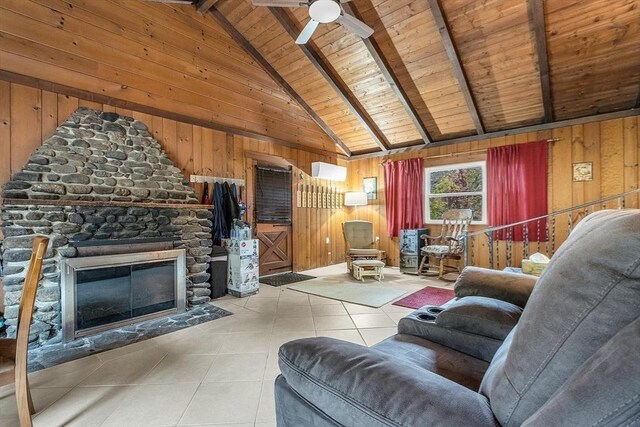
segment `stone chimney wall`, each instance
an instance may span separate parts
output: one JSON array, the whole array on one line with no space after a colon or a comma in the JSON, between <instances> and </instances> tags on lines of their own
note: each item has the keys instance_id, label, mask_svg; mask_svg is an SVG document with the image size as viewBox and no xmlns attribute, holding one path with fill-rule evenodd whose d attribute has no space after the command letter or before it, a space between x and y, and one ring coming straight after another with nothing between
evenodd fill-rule
<instances>
[{"instance_id":1,"label":"stone chimney wall","mask_svg":"<svg viewBox=\"0 0 640 427\"><path fill-rule=\"evenodd\" d=\"M3 186L2 230L5 237L2 248L6 316L9 336L15 333L18 305L33 239L37 235L49 236L50 244L43 267L30 339L38 344L58 341L60 337L60 265L63 258L75 257L77 252L70 242L112 239L145 239L170 236L175 239L174 247L187 249L187 300L191 305L209 302L208 268L211 250L211 211L199 205L195 193L142 122L113 113L79 108L36 150L22 169Z\"/></svg>"}]
</instances>

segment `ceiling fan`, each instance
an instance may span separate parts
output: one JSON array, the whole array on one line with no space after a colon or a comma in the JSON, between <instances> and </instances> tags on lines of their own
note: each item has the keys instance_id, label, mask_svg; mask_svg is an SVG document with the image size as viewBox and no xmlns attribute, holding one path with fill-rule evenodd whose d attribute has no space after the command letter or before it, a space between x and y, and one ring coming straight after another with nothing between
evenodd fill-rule
<instances>
[{"instance_id":1,"label":"ceiling fan","mask_svg":"<svg viewBox=\"0 0 640 427\"><path fill-rule=\"evenodd\" d=\"M309 7L310 20L304 28L296 40L296 44L305 44L311 37L320 23L326 23L337 22L356 35L362 38L368 38L373 34L374 30L363 22L351 15L346 13L342 8L341 3L345 3L352 0L310 0L306 1L294 0L251 0L254 6L293 7Z\"/></svg>"}]
</instances>

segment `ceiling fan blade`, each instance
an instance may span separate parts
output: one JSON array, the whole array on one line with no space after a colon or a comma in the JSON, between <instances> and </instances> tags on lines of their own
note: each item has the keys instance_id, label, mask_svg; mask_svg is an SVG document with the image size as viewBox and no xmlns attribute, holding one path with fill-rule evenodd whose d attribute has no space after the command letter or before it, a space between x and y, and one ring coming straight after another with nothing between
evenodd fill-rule
<instances>
[{"instance_id":1,"label":"ceiling fan blade","mask_svg":"<svg viewBox=\"0 0 640 427\"><path fill-rule=\"evenodd\" d=\"M298 0L251 0L251 3L255 6L281 7L298 7L307 5L307 2L302 1Z\"/></svg>"},{"instance_id":2,"label":"ceiling fan blade","mask_svg":"<svg viewBox=\"0 0 640 427\"><path fill-rule=\"evenodd\" d=\"M296 40L296 44L303 44L307 43L317 28L320 22L311 19L304 28Z\"/></svg>"},{"instance_id":3,"label":"ceiling fan blade","mask_svg":"<svg viewBox=\"0 0 640 427\"><path fill-rule=\"evenodd\" d=\"M335 21L337 22L356 35L362 38L367 38L371 36L374 32L374 30L363 22L352 16L348 14L343 14Z\"/></svg>"}]
</instances>

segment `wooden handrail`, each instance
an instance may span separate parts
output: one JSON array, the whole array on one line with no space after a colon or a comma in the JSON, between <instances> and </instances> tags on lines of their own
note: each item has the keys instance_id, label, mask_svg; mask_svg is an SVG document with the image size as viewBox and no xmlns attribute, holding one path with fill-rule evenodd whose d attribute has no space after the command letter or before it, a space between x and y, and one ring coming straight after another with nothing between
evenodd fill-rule
<instances>
[{"instance_id":1,"label":"wooden handrail","mask_svg":"<svg viewBox=\"0 0 640 427\"><path fill-rule=\"evenodd\" d=\"M528 219L505 225L493 227L488 227L482 230L469 233L468 232L466 237L472 237L476 235L480 235L509 228L548 218L581 209L601 204L613 200L619 199L634 194L640 194L640 189L636 189L606 197L595 201L574 206L560 210L544 215Z\"/></svg>"}]
</instances>

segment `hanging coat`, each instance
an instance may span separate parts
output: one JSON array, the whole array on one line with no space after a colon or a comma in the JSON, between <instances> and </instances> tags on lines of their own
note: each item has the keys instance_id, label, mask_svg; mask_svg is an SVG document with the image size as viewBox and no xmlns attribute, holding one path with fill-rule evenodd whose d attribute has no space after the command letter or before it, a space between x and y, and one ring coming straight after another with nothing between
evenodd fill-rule
<instances>
[{"instance_id":1,"label":"hanging coat","mask_svg":"<svg viewBox=\"0 0 640 427\"><path fill-rule=\"evenodd\" d=\"M229 237L229 231L225 217L224 208L224 190L222 185L215 182L213 192L213 207L214 207L212 220L213 224L212 229L212 239L214 245L221 245L221 239Z\"/></svg>"},{"instance_id":2,"label":"hanging coat","mask_svg":"<svg viewBox=\"0 0 640 427\"><path fill-rule=\"evenodd\" d=\"M224 208L224 214L228 233L232 229L233 225L233 220L239 218L239 207L237 201L235 185L230 186L226 181L223 185L224 191L224 198L223 202Z\"/></svg>"}]
</instances>

